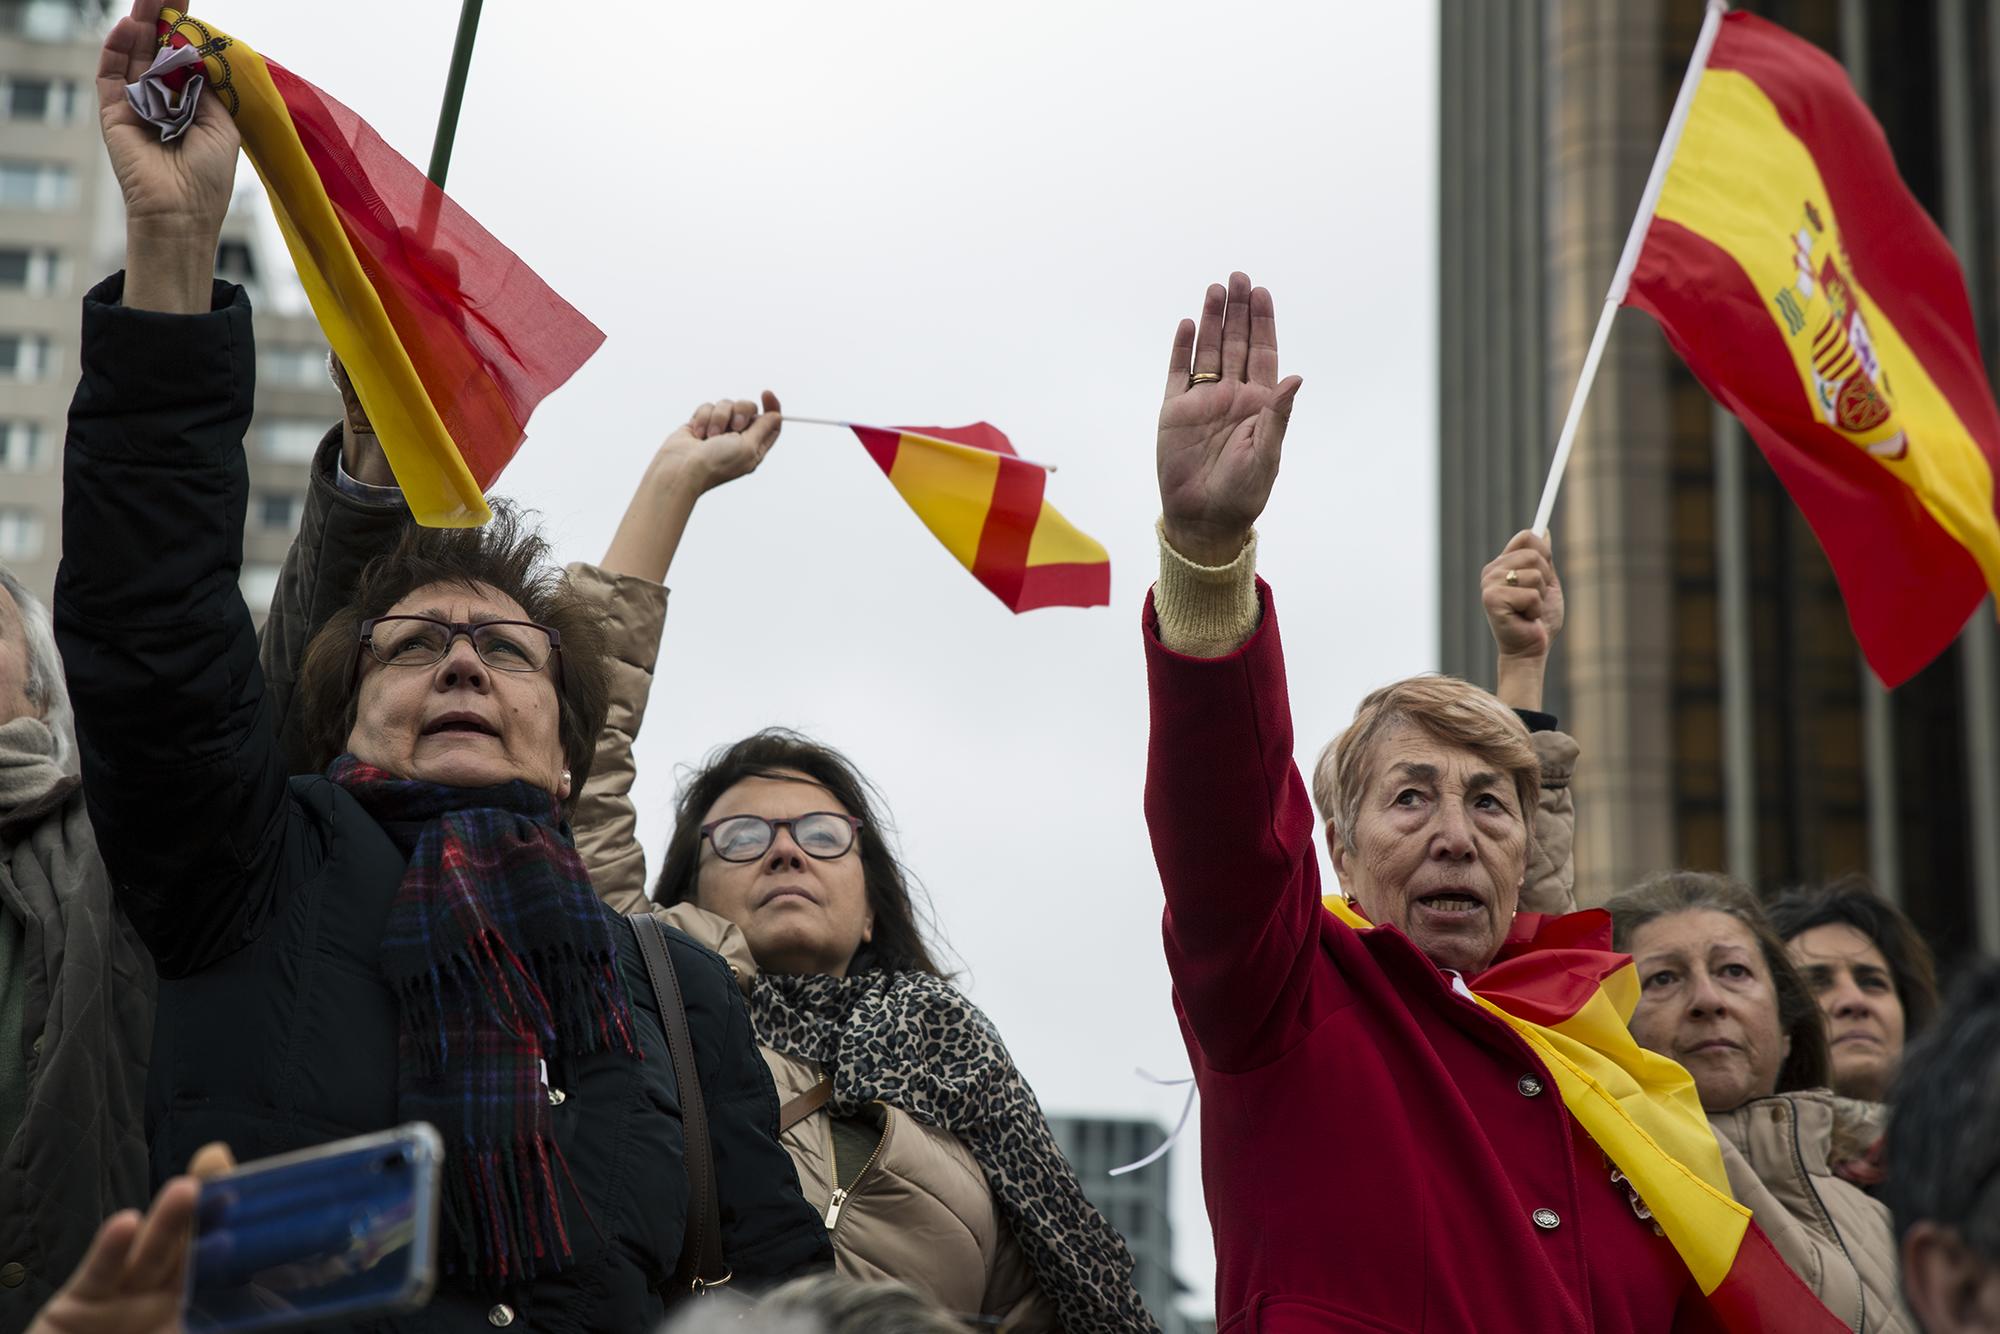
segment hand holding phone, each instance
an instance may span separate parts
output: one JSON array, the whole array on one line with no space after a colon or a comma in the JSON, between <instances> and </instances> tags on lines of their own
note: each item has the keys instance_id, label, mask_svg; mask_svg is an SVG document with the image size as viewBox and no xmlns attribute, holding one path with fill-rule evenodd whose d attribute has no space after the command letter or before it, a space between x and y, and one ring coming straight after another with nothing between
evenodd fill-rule
<instances>
[{"instance_id":1,"label":"hand holding phone","mask_svg":"<svg viewBox=\"0 0 2000 1334\"><path fill-rule=\"evenodd\" d=\"M240 1334L311 1321L415 1309L426 1302L435 1286L441 1140L429 1124L413 1123L400 1128L255 1162L203 1184L194 1211L193 1261L188 1270L184 1318L187 1334Z\"/></svg>"}]
</instances>

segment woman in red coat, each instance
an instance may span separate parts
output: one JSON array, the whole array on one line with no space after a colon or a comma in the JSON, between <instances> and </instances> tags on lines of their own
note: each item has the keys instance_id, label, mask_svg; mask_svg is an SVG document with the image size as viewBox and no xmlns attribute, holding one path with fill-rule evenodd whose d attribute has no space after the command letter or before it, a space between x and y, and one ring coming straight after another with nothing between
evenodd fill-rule
<instances>
[{"instance_id":1,"label":"woman in red coat","mask_svg":"<svg viewBox=\"0 0 2000 1334\"><path fill-rule=\"evenodd\" d=\"M1322 906L1308 797L1297 772L1275 603L1254 572L1254 525L1269 496L1299 378L1279 378L1272 298L1238 273L1178 329L1158 434L1162 570L1144 619L1152 718L1146 810L1166 894L1165 940L1179 1014L1201 1092L1204 1177L1217 1254L1221 1330L1474 1330L1549 1334L1713 1328L1719 1323L1688 1267L1633 1188L1567 1107L1551 1070L1511 1024L1472 997L1489 970L1559 942L1574 960L1617 964L1602 913L1554 918L1516 911L1529 856L1538 771L1525 727L1498 699L1451 678L1415 678L1373 693L1320 769L1334 868L1364 930ZM1543 547L1515 562L1511 589L1537 584L1548 574ZM1815 1310L1809 1291L1786 1292L1793 1314Z\"/></svg>"}]
</instances>

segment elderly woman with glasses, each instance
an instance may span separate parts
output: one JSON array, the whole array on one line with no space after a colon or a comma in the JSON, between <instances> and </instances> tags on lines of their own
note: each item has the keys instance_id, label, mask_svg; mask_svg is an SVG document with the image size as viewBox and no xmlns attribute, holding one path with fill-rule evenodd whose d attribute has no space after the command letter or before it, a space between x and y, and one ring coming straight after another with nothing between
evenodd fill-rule
<instances>
[{"instance_id":1,"label":"elderly woman with glasses","mask_svg":"<svg viewBox=\"0 0 2000 1334\"><path fill-rule=\"evenodd\" d=\"M899 1279L949 1311L1015 1331L1155 1329L1131 1281L1132 1259L1121 1238L1084 1198L1034 1097L987 1018L949 981L928 940L913 881L900 864L878 796L845 755L797 733L767 729L716 750L682 785L661 873L649 901L644 853L634 834L632 745L643 718L665 616L667 568L698 499L709 489L754 470L775 438L778 401L767 393L761 405L745 400L702 405L656 452L601 566L572 566L572 579L605 607L613 658L612 715L577 814L578 837L600 894L624 912L654 912L724 956L750 1001L756 1034L784 1102L779 1124L805 1196L820 1212L841 1272L860 1279Z\"/></svg>"},{"instance_id":2,"label":"elderly woman with glasses","mask_svg":"<svg viewBox=\"0 0 2000 1334\"><path fill-rule=\"evenodd\" d=\"M217 1140L246 1160L415 1120L434 1123L446 1144L441 1286L428 1311L372 1328L640 1329L663 1319L692 1218L679 1081L636 935L594 895L566 822L605 715L605 666L595 610L546 562L543 544L502 505L485 529L412 531L374 563L305 651L299 713L315 771L289 778L238 578L247 489L243 442L251 411L255 341L245 292L212 279L212 260L236 165L235 129L216 99L203 99L189 133L166 145L127 109L118 83L147 66L157 0L144 0L108 39L100 88L107 146L128 207L128 266L84 299L82 367L65 454L65 551L56 594L56 630L70 680L89 809L112 885L161 975L147 1118L156 1181ZM710 1129L725 1263L752 1285L825 1264L828 1245L773 1133L777 1098L749 1035L747 1010L719 962L679 937L671 941Z\"/></svg>"},{"instance_id":3,"label":"elderly woman with glasses","mask_svg":"<svg viewBox=\"0 0 2000 1334\"><path fill-rule=\"evenodd\" d=\"M1141 621L1152 712L1145 809L1165 893L1165 954L1202 1104L1203 1173L1216 1244L1218 1320L1225 1330L1654 1331L1758 1327L1755 1310L1784 1313L1787 1329L1826 1329L1829 1319L1729 1200L1721 1157L1683 1071L1637 1047L1620 1015L1629 963L1613 951L1605 915L1524 912L1540 769L1526 726L1501 701L1461 680L1418 676L1371 691L1321 761L1315 788L1339 895L1322 896L1309 797L1298 773L1275 597L1255 573L1255 527L1271 494L1300 379L1280 376L1273 298L1238 272L1176 330L1156 435L1161 571ZM1549 549L1530 537L1486 575L1520 599L1512 614L1548 621Z\"/></svg>"}]
</instances>

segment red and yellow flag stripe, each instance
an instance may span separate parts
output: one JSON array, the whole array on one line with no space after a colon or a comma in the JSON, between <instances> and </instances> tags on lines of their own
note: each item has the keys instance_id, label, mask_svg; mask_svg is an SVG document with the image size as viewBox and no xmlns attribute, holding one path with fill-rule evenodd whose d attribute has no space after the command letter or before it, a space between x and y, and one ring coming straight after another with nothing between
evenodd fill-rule
<instances>
[{"instance_id":1,"label":"red and yellow flag stripe","mask_svg":"<svg viewBox=\"0 0 2000 1334\"><path fill-rule=\"evenodd\" d=\"M1110 597L1109 555L1103 546L1076 528L1044 498L1046 468L1018 458L1004 433L984 422L962 427L851 427L898 492L946 549L1000 600L1016 613L1042 607L1107 605Z\"/></svg>"},{"instance_id":2,"label":"red and yellow flag stripe","mask_svg":"<svg viewBox=\"0 0 2000 1334\"><path fill-rule=\"evenodd\" d=\"M308 299L332 348L344 365L415 517L431 526L475 526L491 516L482 494L517 451L533 408L596 351L604 336L344 105L242 42L174 9L161 10L161 46L197 46L209 94L221 98L236 120L247 155L263 181Z\"/></svg>"}]
</instances>

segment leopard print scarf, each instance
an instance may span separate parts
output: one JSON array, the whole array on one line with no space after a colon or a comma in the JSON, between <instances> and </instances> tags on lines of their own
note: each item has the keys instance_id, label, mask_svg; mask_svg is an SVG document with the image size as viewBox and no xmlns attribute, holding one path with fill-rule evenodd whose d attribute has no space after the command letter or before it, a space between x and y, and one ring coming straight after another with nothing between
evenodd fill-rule
<instances>
[{"instance_id":1,"label":"leopard print scarf","mask_svg":"<svg viewBox=\"0 0 2000 1334\"><path fill-rule=\"evenodd\" d=\"M1157 1334L1158 1328L1131 1282L1134 1261L1123 1239L1085 1198L1075 1172L1057 1145L1034 1095L988 1018L949 982L927 974L873 970L849 977L760 974L751 998L758 1040L783 1053L822 1064L833 1075L832 1111L847 1116L878 1100L956 1136L978 1161L1005 1220L1068 1334Z\"/></svg>"}]
</instances>

